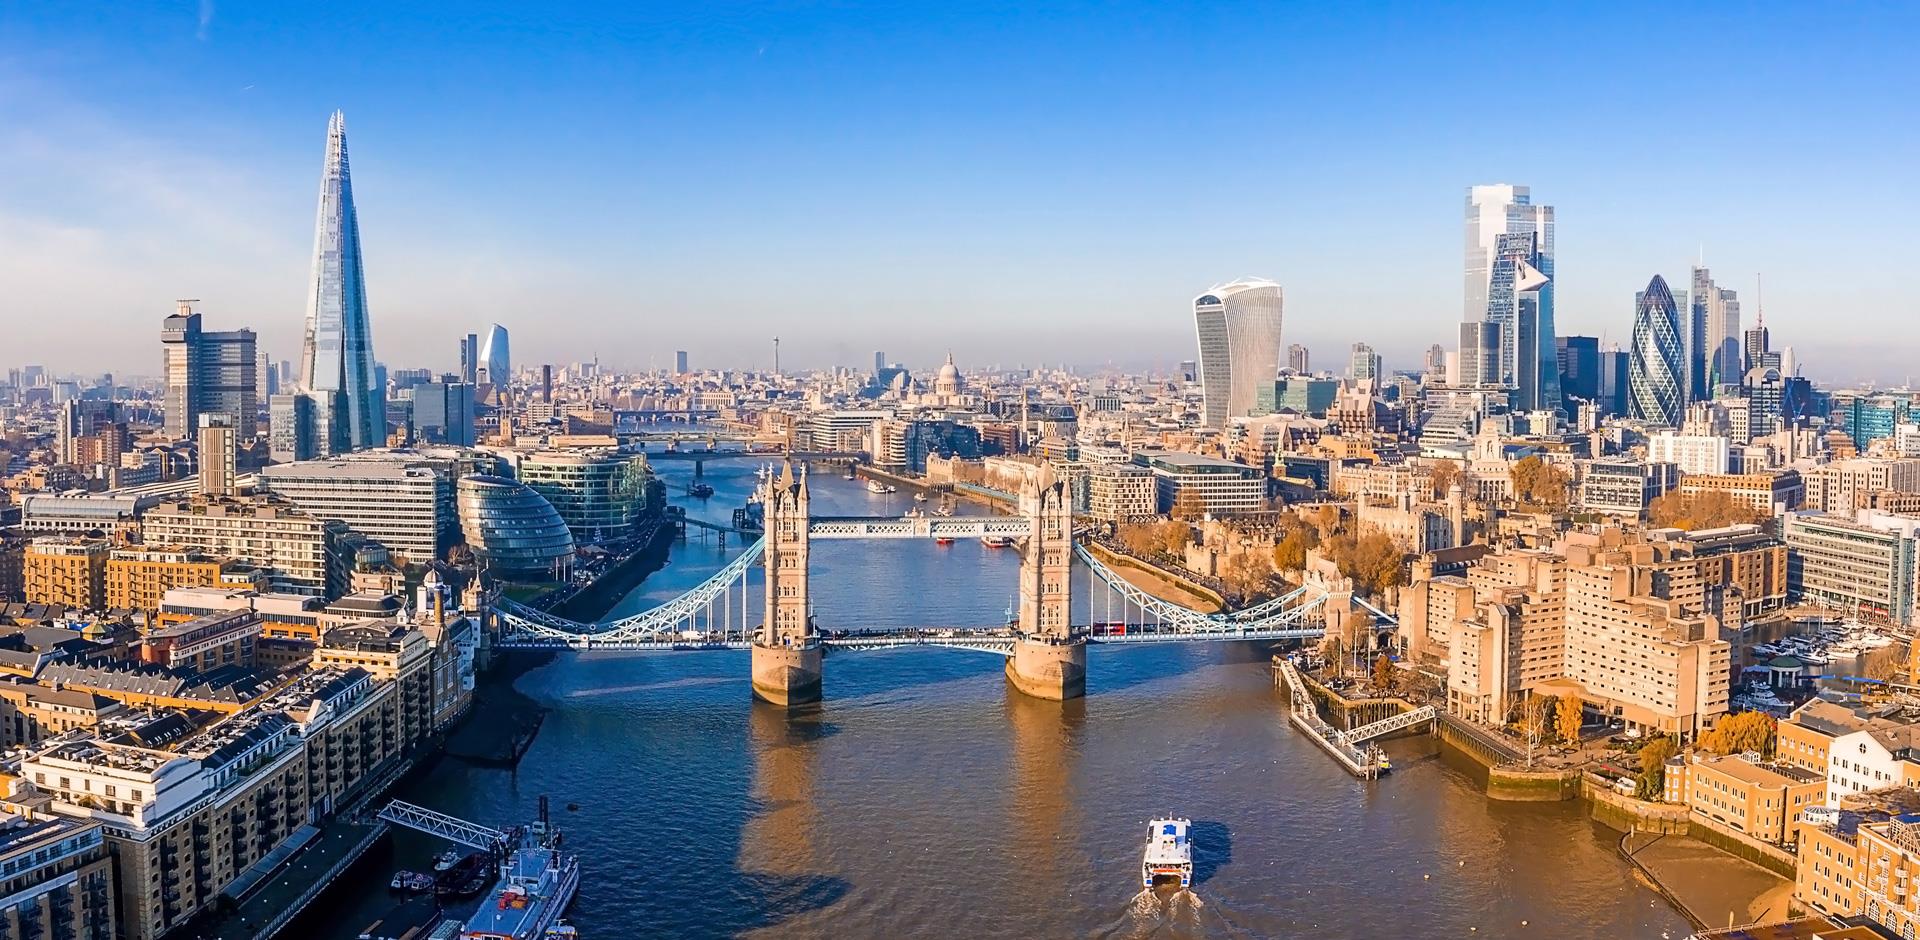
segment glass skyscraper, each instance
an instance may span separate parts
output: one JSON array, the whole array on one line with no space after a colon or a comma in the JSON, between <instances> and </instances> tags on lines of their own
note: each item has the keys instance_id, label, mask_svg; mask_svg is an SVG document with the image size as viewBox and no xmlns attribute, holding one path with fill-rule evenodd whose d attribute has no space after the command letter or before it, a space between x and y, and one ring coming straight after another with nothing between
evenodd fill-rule
<instances>
[{"instance_id":1,"label":"glass skyscraper","mask_svg":"<svg viewBox=\"0 0 1920 940\"><path fill-rule=\"evenodd\" d=\"M1517 389L1516 406L1530 411L1561 408L1554 316L1555 231L1553 207L1532 204L1529 187L1506 184L1470 186L1467 196L1465 219L1466 248L1463 322L1496 322L1501 332L1498 363L1475 363L1483 384L1503 384ZM1463 348L1460 354L1463 374L1475 351ZM1531 243L1513 236L1531 236Z\"/></svg>"},{"instance_id":2,"label":"glass skyscraper","mask_svg":"<svg viewBox=\"0 0 1920 940\"><path fill-rule=\"evenodd\" d=\"M301 365L302 391L338 403L340 435L352 450L385 443L385 390L377 382L364 284L360 240L352 193L343 113L336 111L330 118L321 181Z\"/></svg>"},{"instance_id":3,"label":"glass skyscraper","mask_svg":"<svg viewBox=\"0 0 1920 940\"><path fill-rule=\"evenodd\" d=\"M1655 275L1645 290L1637 294L1629 358L1629 402L1631 417L1664 427L1679 427L1685 407L1683 386L1686 376L1680 314L1672 294L1663 278Z\"/></svg>"},{"instance_id":4,"label":"glass skyscraper","mask_svg":"<svg viewBox=\"0 0 1920 940\"><path fill-rule=\"evenodd\" d=\"M478 381L482 384L488 384L501 388L511 385L512 377L509 336L505 327L497 323L492 325L481 348Z\"/></svg>"},{"instance_id":5,"label":"glass skyscraper","mask_svg":"<svg viewBox=\"0 0 1920 940\"><path fill-rule=\"evenodd\" d=\"M1283 294L1279 284L1266 279L1243 279L1211 289L1193 300L1199 352L1199 367L1203 398L1203 424L1212 427L1224 427L1228 418L1248 415L1254 409L1261 385L1271 386L1278 372L1281 341Z\"/></svg>"}]
</instances>

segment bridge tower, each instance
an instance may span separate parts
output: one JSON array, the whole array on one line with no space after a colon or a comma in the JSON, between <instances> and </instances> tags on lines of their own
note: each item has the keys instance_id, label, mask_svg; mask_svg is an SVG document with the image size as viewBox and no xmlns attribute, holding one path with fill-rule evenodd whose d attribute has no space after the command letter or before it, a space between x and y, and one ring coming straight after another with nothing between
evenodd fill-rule
<instances>
[{"instance_id":1,"label":"bridge tower","mask_svg":"<svg viewBox=\"0 0 1920 940\"><path fill-rule=\"evenodd\" d=\"M1072 631L1070 582L1073 534L1070 491L1065 481L1057 480L1050 464L1044 464L1021 486L1020 509L1030 522L1032 531L1022 559L1019 615L1014 650L1006 665L1006 676L1020 692L1042 699L1065 700L1085 695L1086 640Z\"/></svg>"},{"instance_id":2,"label":"bridge tower","mask_svg":"<svg viewBox=\"0 0 1920 940\"><path fill-rule=\"evenodd\" d=\"M811 622L808 584L809 524L809 495L805 467L796 476L791 462L786 462L777 477L767 472L759 487L764 513L765 619L752 647L752 685L754 697L778 706L799 706L817 703L821 697L823 650Z\"/></svg>"}]
</instances>

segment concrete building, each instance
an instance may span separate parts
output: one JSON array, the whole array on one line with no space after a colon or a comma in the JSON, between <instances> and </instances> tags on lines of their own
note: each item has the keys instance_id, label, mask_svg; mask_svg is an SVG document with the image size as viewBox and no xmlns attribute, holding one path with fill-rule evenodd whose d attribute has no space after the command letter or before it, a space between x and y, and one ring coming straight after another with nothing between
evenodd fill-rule
<instances>
[{"instance_id":1,"label":"concrete building","mask_svg":"<svg viewBox=\"0 0 1920 940\"><path fill-rule=\"evenodd\" d=\"M1568 540L1565 678L1576 684L1582 699L1608 716L1661 733L1696 734L1728 709L1730 648L1719 636L1719 622L1706 612L1706 584L1691 561L1658 544L1624 544L1604 536Z\"/></svg>"},{"instance_id":2,"label":"concrete building","mask_svg":"<svg viewBox=\"0 0 1920 940\"><path fill-rule=\"evenodd\" d=\"M197 434L199 469L199 494L210 496L233 496L238 494L238 463L239 443L236 426L231 416L223 413L204 413L199 416Z\"/></svg>"},{"instance_id":3,"label":"concrete building","mask_svg":"<svg viewBox=\"0 0 1920 940\"><path fill-rule=\"evenodd\" d=\"M241 560L266 570L275 591L333 597L345 591L349 558L345 545L350 533L345 524L316 518L283 501L198 498L159 504L147 512L142 520L145 537L154 544L193 547L220 556Z\"/></svg>"},{"instance_id":4,"label":"concrete building","mask_svg":"<svg viewBox=\"0 0 1920 940\"><path fill-rule=\"evenodd\" d=\"M1789 469L1751 473L1687 475L1680 480L1679 491L1689 497L1711 492L1724 492L1735 502L1745 506L1764 517L1769 517L1801 507L1805 491L1801 476L1797 471Z\"/></svg>"},{"instance_id":5,"label":"concrete building","mask_svg":"<svg viewBox=\"0 0 1920 940\"><path fill-rule=\"evenodd\" d=\"M166 318L162 326L165 378L165 432L171 439L190 439L197 431L201 414L220 413L230 415L237 433L243 438L255 438L260 403L258 397L258 356L254 333L250 330L223 332L202 330L201 316L191 308L194 301L181 301L175 314Z\"/></svg>"},{"instance_id":6,"label":"concrete building","mask_svg":"<svg viewBox=\"0 0 1920 940\"><path fill-rule=\"evenodd\" d=\"M1622 458L1589 461L1579 465L1578 505L1583 511L1635 519L1643 518L1648 507L1657 498L1673 489L1680 479L1677 469L1672 463L1651 463Z\"/></svg>"},{"instance_id":7,"label":"concrete building","mask_svg":"<svg viewBox=\"0 0 1920 940\"><path fill-rule=\"evenodd\" d=\"M1841 609L1852 615L1898 625L1911 625L1915 612L1916 583L1920 583L1920 518L1863 510L1854 515L1791 511L1783 517L1781 530L1788 552L1788 589L1790 598Z\"/></svg>"},{"instance_id":8,"label":"concrete building","mask_svg":"<svg viewBox=\"0 0 1920 940\"><path fill-rule=\"evenodd\" d=\"M1727 437L1715 435L1684 435L1669 431L1660 431L1648 437L1648 462L1674 464L1684 475L1728 473L1731 443Z\"/></svg>"},{"instance_id":9,"label":"concrete building","mask_svg":"<svg viewBox=\"0 0 1920 940\"><path fill-rule=\"evenodd\" d=\"M1136 464L1099 461L1087 464L1089 491L1089 514L1098 519L1115 522L1124 522L1156 515L1158 502L1156 477L1151 469Z\"/></svg>"},{"instance_id":10,"label":"concrete building","mask_svg":"<svg viewBox=\"0 0 1920 940\"><path fill-rule=\"evenodd\" d=\"M35 538L22 555L23 592L25 600L35 603L64 605L79 610L104 610L106 605L105 572L111 548L107 541L57 536Z\"/></svg>"},{"instance_id":11,"label":"concrete building","mask_svg":"<svg viewBox=\"0 0 1920 940\"><path fill-rule=\"evenodd\" d=\"M0 908L0 929L9 940L105 940L119 935L113 899L114 872L102 822L46 816L25 805L6 803L7 811L0 815L0 872L6 872L4 906Z\"/></svg>"},{"instance_id":12,"label":"concrete building","mask_svg":"<svg viewBox=\"0 0 1920 940\"><path fill-rule=\"evenodd\" d=\"M453 486L443 472L405 458L385 456L299 462L269 467L260 474L265 490L317 519L342 522L351 530L416 564L434 560L459 540Z\"/></svg>"},{"instance_id":13,"label":"concrete building","mask_svg":"<svg viewBox=\"0 0 1920 940\"><path fill-rule=\"evenodd\" d=\"M1878 491L1892 491L1904 493L1920 493L1920 459L1902 458L1872 458L1862 457L1835 461L1811 468L1802 474L1805 485L1805 506L1809 509L1832 513L1846 514L1867 507L1870 495Z\"/></svg>"}]
</instances>

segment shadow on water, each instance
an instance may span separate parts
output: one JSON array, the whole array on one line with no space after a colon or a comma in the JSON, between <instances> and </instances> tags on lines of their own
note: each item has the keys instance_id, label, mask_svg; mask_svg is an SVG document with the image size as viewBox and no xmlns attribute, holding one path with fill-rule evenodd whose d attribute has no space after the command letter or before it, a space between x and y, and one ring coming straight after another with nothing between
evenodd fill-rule
<instances>
[{"instance_id":1,"label":"shadow on water","mask_svg":"<svg viewBox=\"0 0 1920 940\"><path fill-rule=\"evenodd\" d=\"M1196 820L1191 823L1189 831L1190 840L1193 847L1193 885L1206 884L1220 869L1232 863L1232 837L1230 828L1223 822Z\"/></svg>"}]
</instances>

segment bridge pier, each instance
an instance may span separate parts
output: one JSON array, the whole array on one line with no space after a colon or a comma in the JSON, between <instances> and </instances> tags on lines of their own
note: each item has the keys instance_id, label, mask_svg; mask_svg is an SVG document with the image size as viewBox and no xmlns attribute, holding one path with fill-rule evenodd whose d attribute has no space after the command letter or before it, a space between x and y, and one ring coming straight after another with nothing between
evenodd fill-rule
<instances>
[{"instance_id":1,"label":"bridge pier","mask_svg":"<svg viewBox=\"0 0 1920 940\"><path fill-rule=\"evenodd\" d=\"M1085 695L1085 682L1087 666L1087 645L1084 639L1060 641L1022 637L1015 641L1012 655L1006 661L1005 676L1018 692L1034 698L1057 701L1081 698Z\"/></svg>"},{"instance_id":2,"label":"bridge pier","mask_svg":"<svg viewBox=\"0 0 1920 940\"><path fill-rule=\"evenodd\" d=\"M777 706L791 708L817 704L822 700L823 648L817 641L794 646L770 646L755 642L751 651L752 692L755 699Z\"/></svg>"}]
</instances>

